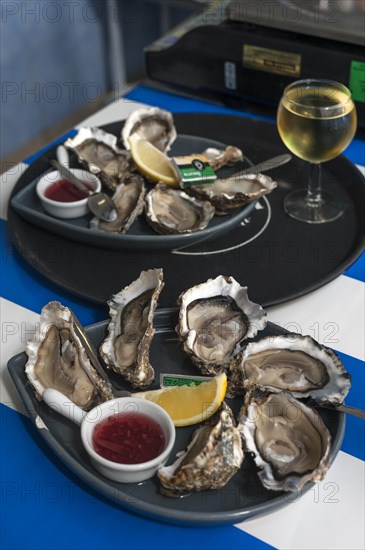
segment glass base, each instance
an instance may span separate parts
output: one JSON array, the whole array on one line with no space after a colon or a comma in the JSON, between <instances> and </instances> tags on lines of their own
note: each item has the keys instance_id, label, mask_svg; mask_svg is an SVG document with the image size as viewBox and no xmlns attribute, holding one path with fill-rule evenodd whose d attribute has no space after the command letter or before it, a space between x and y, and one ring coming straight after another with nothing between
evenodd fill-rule
<instances>
[{"instance_id":1,"label":"glass base","mask_svg":"<svg viewBox=\"0 0 365 550\"><path fill-rule=\"evenodd\" d=\"M330 222L339 218L343 213L347 205L347 201L342 197L340 198L326 191L322 192L322 196L321 201L317 204L309 203L307 196L307 189L302 189L293 192L286 196L284 200L284 209L288 215L297 220L308 223L315 224Z\"/></svg>"}]
</instances>

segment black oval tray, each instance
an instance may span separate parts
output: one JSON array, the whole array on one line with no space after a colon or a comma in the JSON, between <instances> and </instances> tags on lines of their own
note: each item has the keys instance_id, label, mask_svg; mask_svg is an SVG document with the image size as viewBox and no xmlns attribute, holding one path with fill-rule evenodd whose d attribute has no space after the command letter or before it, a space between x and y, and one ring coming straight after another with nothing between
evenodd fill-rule
<instances>
[{"instance_id":1,"label":"black oval tray","mask_svg":"<svg viewBox=\"0 0 365 550\"><path fill-rule=\"evenodd\" d=\"M349 197L351 205L340 219L321 225L311 225L296 221L285 214L282 205L284 196L294 188L306 187L308 165L295 158L288 164L271 172L280 185L273 193L259 202L259 206L250 217L228 232L206 243L200 243L180 250L147 252L113 250L77 242L49 233L25 221L10 207L8 214L8 225L11 237L23 257L39 272L73 293L97 303L104 303L109 297L138 276L141 270L154 267L164 267L166 285L159 302L164 307L174 304L179 293L189 287L220 274L233 275L240 283L249 286L250 298L264 306L278 304L308 293L334 279L352 264L364 249L365 241L362 207L365 202L365 179L356 167L342 155L323 165L324 187ZM254 163L286 152L274 124L259 120L223 115L185 113L174 115L178 133L200 136L241 147L245 155ZM13 196L48 168L48 159L55 156L55 146L38 158L22 176L13 191ZM123 123L119 121L102 128L118 136Z\"/></svg>"}]
</instances>

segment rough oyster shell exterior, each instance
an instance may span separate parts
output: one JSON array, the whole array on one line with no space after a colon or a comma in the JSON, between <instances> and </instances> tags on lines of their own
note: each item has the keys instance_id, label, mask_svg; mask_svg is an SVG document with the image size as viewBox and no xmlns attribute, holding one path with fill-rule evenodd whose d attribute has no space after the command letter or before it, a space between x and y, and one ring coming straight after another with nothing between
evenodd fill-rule
<instances>
[{"instance_id":1,"label":"rough oyster shell exterior","mask_svg":"<svg viewBox=\"0 0 365 550\"><path fill-rule=\"evenodd\" d=\"M88 410L100 403L114 397L111 387L98 373L89 358L75 329L74 317L70 309L53 300L43 307L39 323L34 337L31 341L27 342L26 351L28 358L25 369L26 375L36 391L38 397L42 399L43 391L47 388L56 389L68 397L81 408Z\"/></svg>"},{"instance_id":2,"label":"rough oyster shell exterior","mask_svg":"<svg viewBox=\"0 0 365 550\"><path fill-rule=\"evenodd\" d=\"M308 481L318 481L322 480L330 465L330 457L331 437L318 412L308 407L294 397L287 391L276 393L262 392L257 389L246 394L245 403L239 415L238 426L242 436L244 450L253 454L255 462L259 469L258 475L265 488L272 490L298 492Z\"/></svg>"},{"instance_id":3,"label":"rough oyster shell exterior","mask_svg":"<svg viewBox=\"0 0 365 550\"><path fill-rule=\"evenodd\" d=\"M144 179L140 176L136 174L132 174L126 178L126 180L118 185L112 197L117 210L117 219L110 222L103 221L95 217L90 221L90 227L102 230L102 231L116 233L126 233L137 218L144 210L145 188Z\"/></svg>"},{"instance_id":4,"label":"rough oyster shell exterior","mask_svg":"<svg viewBox=\"0 0 365 550\"><path fill-rule=\"evenodd\" d=\"M289 334L272 337L267 337L247 345L242 354L242 361L235 367L242 372L242 377L246 388L253 386L272 391L289 390L296 398L304 398L309 397L319 404L326 404L337 405L343 402L351 387L351 377L346 371L338 355L331 349L321 345L308 335Z\"/></svg>"},{"instance_id":5,"label":"rough oyster shell exterior","mask_svg":"<svg viewBox=\"0 0 365 550\"><path fill-rule=\"evenodd\" d=\"M228 482L241 466L244 458L240 433L235 423L231 409L224 403L222 407L209 421L198 428L194 433L186 451L179 453L179 457L172 465L161 468L158 473L162 486L176 494L192 491L197 491L221 488Z\"/></svg>"},{"instance_id":6,"label":"rough oyster shell exterior","mask_svg":"<svg viewBox=\"0 0 365 550\"><path fill-rule=\"evenodd\" d=\"M136 168L129 152L121 149L117 145L117 137L96 127L84 127L79 130L76 136L67 140L64 145L76 154L80 163L84 165L89 171L99 177L104 185L113 191L118 184L124 181Z\"/></svg>"},{"instance_id":7,"label":"rough oyster shell exterior","mask_svg":"<svg viewBox=\"0 0 365 550\"><path fill-rule=\"evenodd\" d=\"M187 189L189 194L201 200L208 200L212 203L216 210L216 215L224 215L230 213L232 209L238 208L246 203L260 198L270 193L277 187L277 183L268 176L263 174L253 174L241 175L237 174L225 179L218 179L211 184L191 186Z\"/></svg>"},{"instance_id":8,"label":"rough oyster shell exterior","mask_svg":"<svg viewBox=\"0 0 365 550\"><path fill-rule=\"evenodd\" d=\"M165 153L170 150L171 145L175 140L177 135L172 115L170 112L156 107L143 108L133 111L126 121L122 130L121 137L125 147L128 151L130 147L128 139L132 134L137 133L142 138L147 140L160 150Z\"/></svg>"},{"instance_id":9,"label":"rough oyster shell exterior","mask_svg":"<svg viewBox=\"0 0 365 550\"><path fill-rule=\"evenodd\" d=\"M214 215L215 210L209 201L201 201L189 196L183 191L174 189L160 182L157 186L150 190L146 197L146 201L145 213L148 222L155 231L160 234L174 234L191 233L205 229Z\"/></svg>"},{"instance_id":10,"label":"rough oyster shell exterior","mask_svg":"<svg viewBox=\"0 0 365 550\"><path fill-rule=\"evenodd\" d=\"M159 295L164 285L162 269L152 269L142 272L138 278L115 295L108 301L110 318L107 337L100 346L100 353L107 366L117 372L135 388L143 388L150 385L154 379L154 370L149 361L149 351L154 333L153 318Z\"/></svg>"},{"instance_id":11,"label":"rough oyster shell exterior","mask_svg":"<svg viewBox=\"0 0 365 550\"><path fill-rule=\"evenodd\" d=\"M242 287L233 277L220 275L215 278L193 287L182 293L178 299L179 311L179 319L176 330L184 351L199 368L203 374L217 374L227 370L230 364L241 350L245 339L254 337L258 331L264 329L267 323L266 313L261 306L250 301L248 297L247 287ZM196 319L190 320L191 311L198 306L200 308L197 312ZM225 308L229 314L223 318Z\"/></svg>"}]
</instances>

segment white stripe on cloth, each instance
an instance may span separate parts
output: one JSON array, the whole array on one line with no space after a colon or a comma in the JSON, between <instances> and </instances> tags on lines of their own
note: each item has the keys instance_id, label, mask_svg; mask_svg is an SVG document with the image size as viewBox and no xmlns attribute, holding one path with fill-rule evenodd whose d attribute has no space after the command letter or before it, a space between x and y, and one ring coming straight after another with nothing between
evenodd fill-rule
<instances>
[{"instance_id":1,"label":"white stripe on cloth","mask_svg":"<svg viewBox=\"0 0 365 550\"><path fill-rule=\"evenodd\" d=\"M291 550L334 550L361 550L365 549L364 506L365 469L363 461L341 451L329 470L324 480L312 488L295 502L295 495L288 494L288 499L293 499L291 504L280 510L264 517L246 521L236 525L240 529L277 548Z\"/></svg>"},{"instance_id":2,"label":"white stripe on cloth","mask_svg":"<svg viewBox=\"0 0 365 550\"><path fill-rule=\"evenodd\" d=\"M291 331L310 335L323 344L360 360L365 360L364 340L365 326L364 321L365 283L346 276L341 276L323 287L307 295L282 305L267 308L269 321L277 324Z\"/></svg>"}]
</instances>

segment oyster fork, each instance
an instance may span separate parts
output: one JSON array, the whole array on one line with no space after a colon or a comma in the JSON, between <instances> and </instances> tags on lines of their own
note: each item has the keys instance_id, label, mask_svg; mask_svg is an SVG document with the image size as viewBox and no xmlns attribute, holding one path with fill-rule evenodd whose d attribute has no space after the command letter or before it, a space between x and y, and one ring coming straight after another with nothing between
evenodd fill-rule
<instances>
[{"instance_id":1,"label":"oyster fork","mask_svg":"<svg viewBox=\"0 0 365 550\"><path fill-rule=\"evenodd\" d=\"M90 341L85 331L80 322L72 310L71 309L71 313L73 318L75 329L84 347L86 353L91 363L94 367L103 380L112 388L113 393L115 397L128 397L132 395L130 391L124 390L118 390L114 388L105 371L97 355L96 349Z\"/></svg>"}]
</instances>

